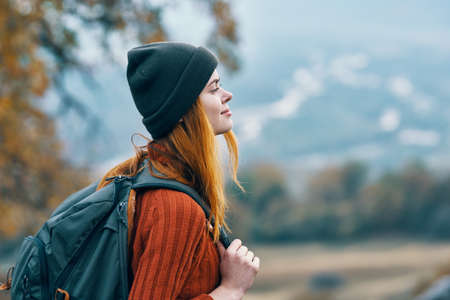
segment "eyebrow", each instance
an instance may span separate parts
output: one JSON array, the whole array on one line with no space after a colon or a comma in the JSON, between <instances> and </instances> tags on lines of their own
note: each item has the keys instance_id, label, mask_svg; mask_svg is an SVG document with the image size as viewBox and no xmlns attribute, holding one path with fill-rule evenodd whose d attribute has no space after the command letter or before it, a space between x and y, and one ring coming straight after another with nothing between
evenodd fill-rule
<instances>
[{"instance_id":1,"label":"eyebrow","mask_svg":"<svg viewBox=\"0 0 450 300\"><path fill-rule=\"evenodd\" d=\"M216 78L218 79L215 79L208 84L208 86L209 86L214 83L220 81L220 78Z\"/></svg>"}]
</instances>

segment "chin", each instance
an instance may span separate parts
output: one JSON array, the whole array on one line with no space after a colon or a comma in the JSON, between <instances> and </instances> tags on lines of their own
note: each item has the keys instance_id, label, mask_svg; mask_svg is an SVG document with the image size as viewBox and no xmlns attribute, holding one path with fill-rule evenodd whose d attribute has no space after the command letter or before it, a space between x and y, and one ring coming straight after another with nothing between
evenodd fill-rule
<instances>
[{"instance_id":1,"label":"chin","mask_svg":"<svg viewBox=\"0 0 450 300\"><path fill-rule=\"evenodd\" d=\"M230 126L226 128L222 128L221 130L216 131L216 134L214 135L220 135L225 133L231 130L232 128L232 126Z\"/></svg>"},{"instance_id":2,"label":"chin","mask_svg":"<svg viewBox=\"0 0 450 300\"><path fill-rule=\"evenodd\" d=\"M222 124L223 126L214 131L216 132L215 135L220 135L225 133L231 130L233 126L233 123L231 119L226 121L229 121L224 123L226 124Z\"/></svg>"}]
</instances>

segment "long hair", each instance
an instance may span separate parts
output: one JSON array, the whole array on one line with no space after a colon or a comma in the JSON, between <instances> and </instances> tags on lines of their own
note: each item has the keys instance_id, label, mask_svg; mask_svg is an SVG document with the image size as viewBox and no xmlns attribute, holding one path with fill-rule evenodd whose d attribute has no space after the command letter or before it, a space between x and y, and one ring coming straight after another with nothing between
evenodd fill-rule
<instances>
[{"instance_id":1,"label":"long hair","mask_svg":"<svg viewBox=\"0 0 450 300\"><path fill-rule=\"evenodd\" d=\"M147 145L139 147L135 146L136 155L129 159L117 165L105 174L97 188L101 188L110 182L105 179L110 176L123 175L134 176L140 171L139 166L152 150L159 153L168 159L169 163L157 160L149 160L152 166L159 172L166 176L162 177L156 174L149 168L152 175L161 178L173 179L188 185L195 189L209 205L211 210L209 221L214 217L213 237L215 242L219 239L219 228L222 226L231 232L225 220L225 214L229 207L224 190L224 176L219 154L219 146L213 129L200 101L198 99L183 117L183 121L177 124L173 130L166 136L160 139L149 141ZM231 130L224 134L229 156L229 168L233 182L243 191L244 190L237 178L237 173L239 161L237 138Z\"/></svg>"}]
</instances>

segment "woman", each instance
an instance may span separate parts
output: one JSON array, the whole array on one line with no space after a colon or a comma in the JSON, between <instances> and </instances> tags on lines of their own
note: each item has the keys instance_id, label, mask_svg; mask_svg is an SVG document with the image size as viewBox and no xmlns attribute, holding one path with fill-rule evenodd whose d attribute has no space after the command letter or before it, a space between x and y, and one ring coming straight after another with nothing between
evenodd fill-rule
<instances>
[{"instance_id":1,"label":"woman","mask_svg":"<svg viewBox=\"0 0 450 300\"><path fill-rule=\"evenodd\" d=\"M152 175L174 179L191 186L206 200L211 209L211 215L215 220L213 228L198 204L186 194L174 190L162 189L138 191L136 195L131 195L128 206L129 242L132 284L129 299L241 299L246 291L252 285L261 261L239 239L235 239L226 250L218 239L220 225L228 229L224 216L227 205L223 188L223 177L215 135L223 134L228 146L233 181L242 189L236 177L238 162L237 142L232 130L232 115L227 103L232 99L232 94L221 87L217 70L217 58L208 49L179 42L159 42L148 44L131 49L128 54L127 78L134 101L143 118L143 123L154 139L144 147L136 149L136 156L120 164L107 173L97 188L103 187L106 183L105 178L120 174L135 175L142 160L148 158ZM157 175L152 167L165 176Z\"/></svg>"}]
</instances>

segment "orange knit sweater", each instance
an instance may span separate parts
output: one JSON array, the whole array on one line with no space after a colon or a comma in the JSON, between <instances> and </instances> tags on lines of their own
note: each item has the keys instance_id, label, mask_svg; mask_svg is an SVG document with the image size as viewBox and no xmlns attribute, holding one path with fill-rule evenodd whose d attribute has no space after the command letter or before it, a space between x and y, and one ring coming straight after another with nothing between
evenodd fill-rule
<instances>
[{"instance_id":1,"label":"orange knit sweater","mask_svg":"<svg viewBox=\"0 0 450 300\"><path fill-rule=\"evenodd\" d=\"M208 232L208 222L202 209L191 197L184 193L167 189L157 189L137 192L136 199L133 231L131 235L130 246L130 257L133 280L128 300L167 299L178 299L213 300L208 294L220 284L219 254L216 246Z\"/></svg>"}]
</instances>

